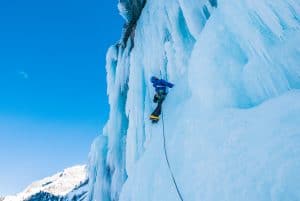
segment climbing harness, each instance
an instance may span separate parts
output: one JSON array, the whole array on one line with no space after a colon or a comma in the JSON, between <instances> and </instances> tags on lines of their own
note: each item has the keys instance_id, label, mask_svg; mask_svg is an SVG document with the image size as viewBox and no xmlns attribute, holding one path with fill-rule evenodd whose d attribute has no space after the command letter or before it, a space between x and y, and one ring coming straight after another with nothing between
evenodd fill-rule
<instances>
[{"instance_id":1,"label":"climbing harness","mask_svg":"<svg viewBox=\"0 0 300 201\"><path fill-rule=\"evenodd\" d=\"M162 111L162 119L163 133L163 137L164 153L165 157L168 167L170 173L172 178L172 180L174 184L178 195L181 201L183 201L183 198L179 189L176 181L172 170L170 164L167 152L166 143L165 129L164 122L164 115Z\"/></svg>"}]
</instances>

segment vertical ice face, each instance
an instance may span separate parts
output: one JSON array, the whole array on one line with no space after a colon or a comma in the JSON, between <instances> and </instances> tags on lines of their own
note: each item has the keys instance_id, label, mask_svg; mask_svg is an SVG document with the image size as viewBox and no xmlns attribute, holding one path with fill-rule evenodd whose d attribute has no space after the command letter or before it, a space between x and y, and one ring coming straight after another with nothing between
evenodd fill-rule
<instances>
[{"instance_id":1,"label":"vertical ice face","mask_svg":"<svg viewBox=\"0 0 300 201\"><path fill-rule=\"evenodd\" d=\"M155 126L147 119L155 106L152 102L154 91L149 79L153 75L169 80L175 84L163 104L164 124L170 163L184 200L194 201L203 200L211 201L218 200L300 200L300 178L297 172L300 167L300 91L300 48L300 2L296 0L244 0L240 1L228 0L148 0L144 6L144 1L119 1L119 9L126 22L121 41L109 49L107 55L107 78L110 109L109 119L100 137L96 139L90 154L90 189L89 200L106 201L152 201L157 200L170 201L179 200L166 163L163 149L162 132L162 120Z\"/></svg>"}]
</instances>

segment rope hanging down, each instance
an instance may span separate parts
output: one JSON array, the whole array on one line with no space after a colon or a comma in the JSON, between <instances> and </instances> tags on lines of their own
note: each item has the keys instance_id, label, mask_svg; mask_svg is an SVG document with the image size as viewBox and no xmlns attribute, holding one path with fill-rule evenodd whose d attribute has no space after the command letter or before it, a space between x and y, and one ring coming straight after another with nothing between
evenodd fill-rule
<instances>
[{"instance_id":1,"label":"rope hanging down","mask_svg":"<svg viewBox=\"0 0 300 201\"><path fill-rule=\"evenodd\" d=\"M169 170L174 184L178 195L181 201L183 201L183 198L181 194L176 181L172 170L170 164L167 152L166 143L165 129L164 124L164 116L162 111L162 118L163 134L163 138L164 152L168 167Z\"/></svg>"}]
</instances>

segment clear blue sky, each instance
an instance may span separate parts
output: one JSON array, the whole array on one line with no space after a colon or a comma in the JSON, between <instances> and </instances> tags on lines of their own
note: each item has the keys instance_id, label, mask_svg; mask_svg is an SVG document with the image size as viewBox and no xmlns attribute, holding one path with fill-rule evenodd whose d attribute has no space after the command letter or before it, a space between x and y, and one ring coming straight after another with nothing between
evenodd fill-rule
<instances>
[{"instance_id":1,"label":"clear blue sky","mask_svg":"<svg viewBox=\"0 0 300 201\"><path fill-rule=\"evenodd\" d=\"M90 146L96 135L100 133L104 124L108 117L108 107L106 91L105 54L108 47L119 39L123 22L117 11L117 0L104 1L100 0L53 0L49 1L33 0L0 0L0 7L0 196L18 192L33 181L50 175L69 166L86 162Z\"/></svg>"}]
</instances>

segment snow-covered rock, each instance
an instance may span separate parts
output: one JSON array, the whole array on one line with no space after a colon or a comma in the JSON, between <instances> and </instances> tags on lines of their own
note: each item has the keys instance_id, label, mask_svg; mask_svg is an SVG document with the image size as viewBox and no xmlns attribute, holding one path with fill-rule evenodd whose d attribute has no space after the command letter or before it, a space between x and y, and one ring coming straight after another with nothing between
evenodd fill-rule
<instances>
[{"instance_id":1,"label":"snow-covered rock","mask_svg":"<svg viewBox=\"0 0 300 201\"><path fill-rule=\"evenodd\" d=\"M120 10L120 15L125 19L127 23L138 18L141 12L141 10L143 6L146 1L147 0L119 0L118 6L119 12Z\"/></svg>"},{"instance_id":2,"label":"snow-covered rock","mask_svg":"<svg viewBox=\"0 0 300 201\"><path fill-rule=\"evenodd\" d=\"M13 196L6 196L3 201L53 201L57 200L62 201L76 201L83 200L85 197L87 192L88 182L87 174L85 166L73 166L75 167L68 168L63 171L58 173L54 175L35 182L28 186L24 191Z\"/></svg>"},{"instance_id":3,"label":"snow-covered rock","mask_svg":"<svg viewBox=\"0 0 300 201\"><path fill-rule=\"evenodd\" d=\"M123 40L127 45L114 45L107 52L107 79L110 109L109 119L101 135L95 141L90 152L89 173L90 179L88 201L172 201L181 200L180 196L186 201L271 201L300 201L300 45L300 0L148 0L135 26L128 30L131 40ZM155 106L152 101L154 90L149 80L152 75L166 79L175 84L163 104L163 119L157 124L153 125L148 119ZM126 8L120 11L126 19L130 19L125 11L131 10L130 3L139 1L123 1ZM165 159L167 154L170 166Z\"/></svg>"}]
</instances>

